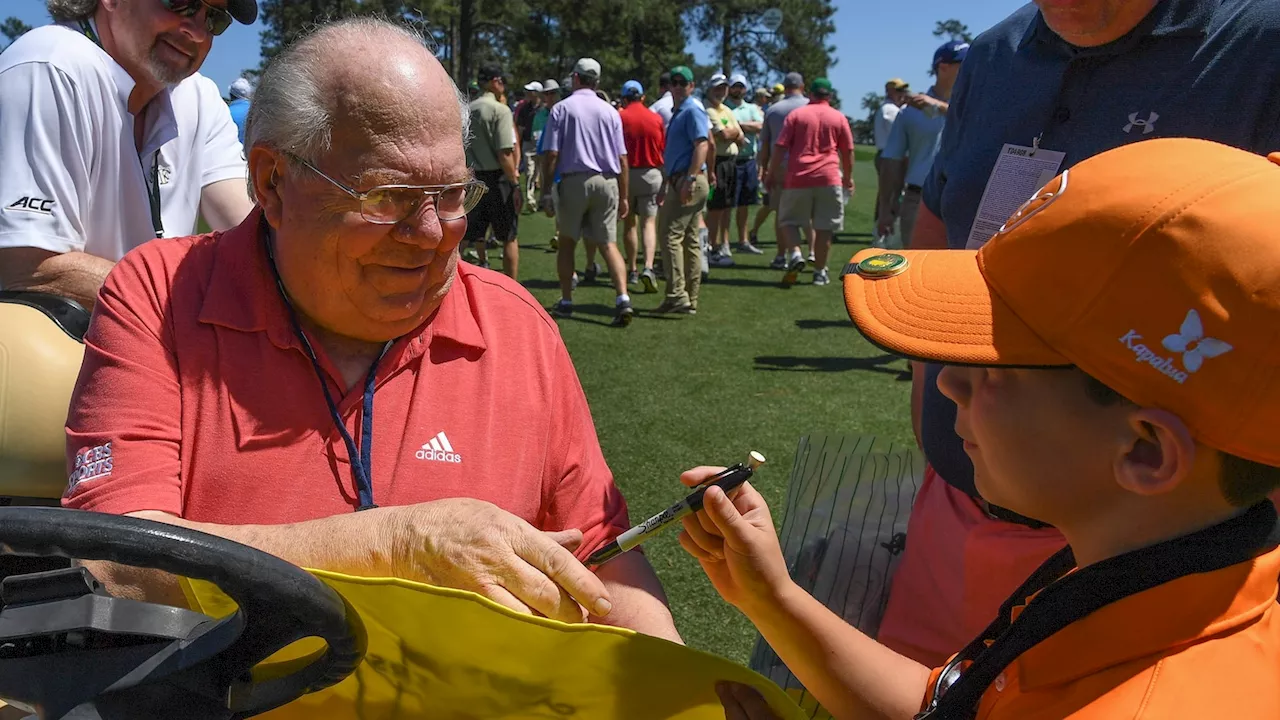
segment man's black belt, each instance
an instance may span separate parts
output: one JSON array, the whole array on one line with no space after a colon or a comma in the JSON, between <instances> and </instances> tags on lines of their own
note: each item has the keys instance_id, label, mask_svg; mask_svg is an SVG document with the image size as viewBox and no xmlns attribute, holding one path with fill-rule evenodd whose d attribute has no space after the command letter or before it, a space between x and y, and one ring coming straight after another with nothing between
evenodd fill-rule
<instances>
[{"instance_id":1,"label":"man's black belt","mask_svg":"<svg viewBox=\"0 0 1280 720\"><path fill-rule=\"evenodd\" d=\"M923 188L919 185L907 184L905 188L907 192L921 193Z\"/></svg>"}]
</instances>

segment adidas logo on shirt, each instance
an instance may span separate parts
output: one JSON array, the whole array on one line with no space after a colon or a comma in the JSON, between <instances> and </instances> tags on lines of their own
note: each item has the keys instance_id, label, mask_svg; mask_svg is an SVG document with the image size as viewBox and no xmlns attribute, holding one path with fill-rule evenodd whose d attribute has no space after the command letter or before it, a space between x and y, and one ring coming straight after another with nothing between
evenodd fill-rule
<instances>
[{"instance_id":1,"label":"adidas logo on shirt","mask_svg":"<svg viewBox=\"0 0 1280 720\"><path fill-rule=\"evenodd\" d=\"M461 455L455 452L444 432L442 431L422 446L414 455L420 460L425 460L460 464L462 460Z\"/></svg>"}]
</instances>

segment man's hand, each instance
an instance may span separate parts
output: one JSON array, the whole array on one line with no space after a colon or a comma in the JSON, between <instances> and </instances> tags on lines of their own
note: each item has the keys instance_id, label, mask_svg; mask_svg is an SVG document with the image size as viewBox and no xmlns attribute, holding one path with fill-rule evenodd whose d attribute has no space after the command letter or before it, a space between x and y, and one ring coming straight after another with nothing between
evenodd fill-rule
<instances>
[{"instance_id":1,"label":"man's hand","mask_svg":"<svg viewBox=\"0 0 1280 720\"><path fill-rule=\"evenodd\" d=\"M679 196L681 204L686 206L692 203L694 186L696 183L696 179L694 180L682 180L680 183L680 189Z\"/></svg>"},{"instance_id":2,"label":"man's hand","mask_svg":"<svg viewBox=\"0 0 1280 720\"><path fill-rule=\"evenodd\" d=\"M472 591L517 611L538 613L565 622L581 622L585 619L584 606L594 616L607 616L612 606L603 583L570 553L582 542L581 531L569 530L552 533L541 532L528 523L488 502L464 498L453 498L399 508L386 508L397 522L392 531L394 576Z\"/></svg>"},{"instance_id":3,"label":"man's hand","mask_svg":"<svg viewBox=\"0 0 1280 720\"><path fill-rule=\"evenodd\" d=\"M619 203L619 219L625 219L628 215L630 210L629 201L625 198L620 198Z\"/></svg>"},{"instance_id":4,"label":"man's hand","mask_svg":"<svg viewBox=\"0 0 1280 720\"><path fill-rule=\"evenodd\" d=\"M761 694L754 688L743 684L725 681L716 684L715 689L725 711L725 720L781 720L780 716L775 713Z\"/></svg>"},{"instance_id":5,"label":"man's hand","mask_svg":"<svg viewBox=\"0 0 1280 720\"><path fill-rule=\"evenodd\" d=\"M852 194L855 192L855 184L854 180L852 176L848 176L843 179L843 188Z\"/></svg>"},{"instance_id":6,"label":"man's hand","mask_svg":"<svg viewBox=\"0 0 1280 720\"><path fill-rule=\"evenodd\" d=\"M513 208L516 215L520 214L523 207L523 195L520 191L518 182L513 184Z\"/></svg>"},{"instance_id":7,"label":"man's hand","mask_svg":"<svg viewBox=\"0 0 1280 720\"><path fill-rule=\"evenodd\" d=\"M945 114L949 107L948 103L923 93L916 93L907 96L907 103L911 106L919 110L927 112L930 107L941 113Z\"/></svg>"},{"instance_id":8,"label":"man's hand","mask_svg":"<svg viewBox=\"0 0 1280 720\"><path fill-rule=\"evenodd\" d=\"M715 588L724 599L750 616L752 609L770 604L793 585L788 572L768 507L761 495L745 482L730 500L721 489L713 487L705 492L703 510L683 518L684 531L679 538L681 546L697 559ZM694 487L719 472L724 468L700 467L685 472L680 478L684 485Z\"/></svg>"},{"instance_id":9,"label":"man's hand","mask_svg":"<svg viewBox=\"0 0 1280 720\"><path fill-rule=\"evenodd\" d=\"M541 203L542 209L547 217L555 217L555 210L552 193L546 191L541 198Z\"/></svg>"}]
</instances>

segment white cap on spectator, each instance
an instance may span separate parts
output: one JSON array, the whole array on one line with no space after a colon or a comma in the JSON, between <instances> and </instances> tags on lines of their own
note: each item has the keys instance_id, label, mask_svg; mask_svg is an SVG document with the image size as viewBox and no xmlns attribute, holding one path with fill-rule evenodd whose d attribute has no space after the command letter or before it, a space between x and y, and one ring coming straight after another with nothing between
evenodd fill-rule
<instances>
[{"instance_id":1,"label":"white cap on spectator","mask_svg":"<svg viewBox=\"0 0 1280 720\"><path fill-rule=\"evenodd\" d=\"M542 83L535 80L525 85L524 88L526 91L535 92L542 92L544 88Z\"/></svg>"},{"instance_id":2,"label":"white cap on spectator","mask_svg":"<svg viewBox=\"0 0 1280 720\"><path fill-rule=\"evenodd\" d=\"M750 87L745 76L740 73L735 73L729 79L729 86L742 85L745 89Z\"/></svg>"},{"instance_id":3,"label":"white cap on spectator","mask_svg":"<svg viewBox=\"0 0 1280 720\"><path fill-rule=\"evenodd\" d=\"M709 81L708 87L713 88L728 84L728 80L723 73L717 73L712 75Z\"/></svg>"},{"instance_id":4,"label":"white cap on spectator","mask_svg":"<svg viewBox=\"0 0 1280 720\"><path fill-rule=\"evenodd\" d=\"M229 90L229 95L234 98L252 99L254 92L254 88L246 78L240 77L231 83Z\"/></svg>"},{"instance_id":5,"label":"white cap on spectator","mask_svg":"<svg viewBox=\"0 0 1280 720\"><path fill-rule=\"evenodd\" d=\"M573 73L583 76L592 76L599 79L601 72L601 64L592 58L582 58L574 65Z\"/></svg>"}]
</instances>

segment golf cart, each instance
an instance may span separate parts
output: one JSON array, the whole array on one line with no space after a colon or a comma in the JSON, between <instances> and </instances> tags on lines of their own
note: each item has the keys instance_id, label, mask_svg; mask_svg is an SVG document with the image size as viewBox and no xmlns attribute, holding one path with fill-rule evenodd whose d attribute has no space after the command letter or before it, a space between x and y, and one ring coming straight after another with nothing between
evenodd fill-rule
<instances>
[{"instance_id":1,"label":"golf cart","mask_svg":"<svg viewBox=\"0 0 1280 720\"><path fill-rule=\"evenodd\" d=\"M175 718L206 720L252 717L337 683L352 673L365 654L365 634L358 614L335 592L309 573L273 556L208 534L134 518L57 508L66 481L64 434L65 414L83 354L82 340L90 315L76 302L47 294L0 291L0 579L0 697L9 703L0 716L79 720ZM213 582L239 605L236 612L222 619L189 610L110 596L88 569L71 562L71 558L115 562ZM323 639L325 647L282 668L272 665L271 678L253 668L276 651L309 636Z\"/></svg>"}]
</instances>

